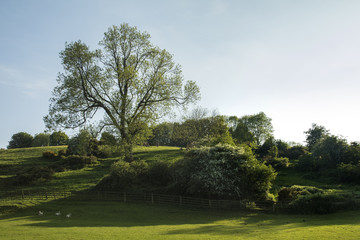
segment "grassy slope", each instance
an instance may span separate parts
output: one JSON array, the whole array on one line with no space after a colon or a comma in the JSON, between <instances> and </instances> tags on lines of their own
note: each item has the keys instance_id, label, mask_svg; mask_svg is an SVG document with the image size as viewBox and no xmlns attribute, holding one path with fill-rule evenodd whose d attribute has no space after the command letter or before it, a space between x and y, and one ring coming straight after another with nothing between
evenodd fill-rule
<instances>
[{"instance_id":1,"label":"grassy slope","mask_svg":"<svg viewBox=\"0 0 360 240\"><path fill-rule=\"evenodd\" d=\"M20 207L21 209L12 213L3 213L0 217L0 240L5 239L225 239L350 239L357 239L360 234L359 211L345 212L321 216L278 215L255 212L241 212L194 210L136 204L128 204L112 202L82 202L58 200L49 202L38 202L24 201L5 203L9 207ZM108 167L118 158L109 158L102 160L101 164L80 170L56 173L55 179L47 183L36 186L29 186L26 188L68 189L74 191L83 190L95 185L104 174L108 173ZM57 147L55 148L40 148L8 150L0 152L0 175L4 178L14 175L22 167L30 167L36 164L47 165L53 162L41 158L42 152L46 150L59 150L65 147ZM135 157L146 161L179 159L184 154L178 148L158 147L140 147L135 149ZM275 184L277 186L298 184L319 186L324 183L318 181L302 179L300 175L290 169L282 172ZM69 219L64 216L56 217L54 213L59 210L65 213L71 212L74 216ZM46 216L36 216L38 210L44 211ZM2 203L0 199L0 208Z\"/></svg>"}]
</instances>

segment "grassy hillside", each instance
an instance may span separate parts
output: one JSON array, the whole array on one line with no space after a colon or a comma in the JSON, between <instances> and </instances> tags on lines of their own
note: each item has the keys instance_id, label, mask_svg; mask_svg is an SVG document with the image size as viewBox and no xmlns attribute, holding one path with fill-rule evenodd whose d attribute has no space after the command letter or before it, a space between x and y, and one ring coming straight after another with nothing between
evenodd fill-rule
<instances>
[{"instance_id":1,"label":"grassy hillside","mask_svg":"<svg viewBox=\"0 0 360 240\"><path fill-rule=\"evenodd\" d=\"M298 215L276 214L251 211L235 211L195 210L146 204L133 204L109 201L88 201L62 200L43 201L25 200L6 200L0 199L0 240L5 239L105 239L278 239L358 239L360 232L359 211L351 211L325 215ZM80 191L93 187L109 170L110 165L119 158L115 156L100 160L99 164L82 169L55 173L55 179L48 182L22 187L22 189L38 189ZM56 152L66 147L48 147L6 150L0 152L0 182L2 190L13 190L12 186L6 185L6 181L22 169L34 166L47 166L53 164L53 160L43 159L41 153L49 149ZM358 189L354 187L331 184L324 179L305 179L298 173L292 169L287 169L280 172L274 184L275 188L297 184L302 185L310 185L342 191L344 189ZM135 151L134 158L149 161L175 161L183 157L183 151L178 148L170 147L137 147ZM62 216L54 216L57 211L62 211ZM66 213L72 213L71 218L65 218ZM38 211L44 211L44 216L37 215Z\"/></svg>"},{"instance_id":2,"label":"grassy hillside","mask_svg":"<svg viewBox=\"0 0 360 240\"><path fill-rule=\"evenodd\" d=\"M75 191L80 191L88 189L96 185L103 176L109 172L109 168L111 164L119 159L119 157L115 156L99 160L99 164L93 166L89 166L82 169L59 172L55 173L54 179L48 182L43 182L39 184L25 186L21 186L21 189L29 190L34 189L60 190ZM54 164L54 160L50 160L42 157L42 153L45 151L54 151L55 153L62 149L65 150L67 146L60 146L58 147L46 147L28 148L4 150L0 151L0 186L5 190L11 190L15 187L9 185L7 180L23 170L36 166L47 166ZM183 157L183 151L176 147L136 147L134 150L134 157L139 160L144 160L149 162L154 161L175 161Z\"/></svg>"}]
</instances>

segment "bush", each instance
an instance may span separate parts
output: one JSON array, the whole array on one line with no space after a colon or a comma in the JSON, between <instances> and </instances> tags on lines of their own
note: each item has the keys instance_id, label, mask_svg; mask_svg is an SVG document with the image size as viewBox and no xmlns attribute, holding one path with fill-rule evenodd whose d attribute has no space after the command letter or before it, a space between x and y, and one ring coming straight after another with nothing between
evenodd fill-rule
<instances>
[{"instance_id":1,"label":"bush","mask_svg":"<svg viewBox=\"0 0 360 240\"><path fill-rule=\"evenodd\" d=\"M56 146L67 145L69 140L69 137L63 132L57 131L59 132L53 132L50 136L50 145L52 146Z\"/></svg>"},{"instance_id":2,"label":"bush","mask_svg":"<svg viewBox=\"0 0 360 240\"><path fill-rule=\"evenodd\" d=\"M316 193L322 194L323 192L324 191L320 189L315 187L309 186L304 186L294 185L290 187L282 187L278 193L278 201L283 202L288 202L292 201L296 199L300 196L308 195L313 194L318 194Z\"/></svg>"},{"instance_id":3,"label":"bush","mask_svg":"<svg viewBox=\"0 0 360 240\"><path fill-rule=\"evenodd\" d=\"M340 163L337 168L338 174L339 177L342 182L349 183L360 183L360 163L356 164L350 164Z\"/></svg>"},{"instance_id":4,"label":"bush","mask_svg":"<svg viewBox=\"0 0 360 240\"><path fill-rule=\"evenodd\" d=\"M295 200L290 203L289 206L290 211L297 213L306 214L326 214L334 212L340 210L352 209L356 207L356 202L351 195L347 194L323 194L317 193L319 194L313 194L300 196Z\"/></svg>"},{"instance_id":5,"label":"bush","mask_svg":"<svg viewBox=\"0 0 360 240\"><path fill-rule=\"evenodd\" d=\"M144 161L134 161L130 163L122 160L120 160L111 165L110 171L110 175L116 183L116 188L119 190L130 189L135 186L133 185L138 185L145 182L145 178L148 170L148 164Z\"/></svg>"},{"instance_id":6,"label":"bush","mask_svg":"<svg viewBox=\"0 0 360 240\"><path fill-rule=\"evenodd\" d=\"M156 187L162 186L166 186L170 184L174 179L173 174L173 168L171 163L162 161L154 161L149 167L149 169L147 175L148 183L149 183L153 186L158 186Z\"/></svg>"},{"instance_id":7,"label":"bush","mask_svg":"<svg viewBox=\"0 0 360 240\"><path fill-rule=\"evenodd\" d=\"M32 142L32 147L38 147L45 146L49 146L50 140L50 135L45 133L39 133L41 134L36 134Z\"/></svg>"},{"instance_id":8,"label":"bush","mask_svg":"<svg viewBox=\"0 0 360 240\"><path fill-rule=\"evenodd\" d=\"M31 147L32 141L33 141L33 137L29 134L25 132L20 132L13 135L11 140L9 142L8 149L19 148L24 148Z\"/></svg>"},{"instance_id":9,"label":"bush","mask_svg":"<svg viewBox=\"0 0 360 240\"><path fill-rule=\"evenodd\" d=\"M63 156L61 159L61 165L65 167L65 168L74 169L72 170L84 168L87 165L94 164L98 163L97 158L94 156L83 156L75 155L71 155L66 157Z\"/></svg>"},{"instance_id":10,"label":"bush","mask_svg":"<svg viewBox=\"0 0 360 240\"><path fill-rule=\"evenodd\" d=\"M276 174L272 167L267 166L257 160L249 149L242 147L234 147L227 145L218 145L214 147L207 147L192 149L187 152L183 160L179 161L176 165L176 176L178 186L182 186L184 190L183 194L189 194L204 197L208 197L213 196L223 198L245 198L259 199L263 200L267 198L268 192L271 186L271 181L275 179Z\"/></svg>"},{"instance_id":11,"label":"bush","mask_svg":"<svg viewBox=\"0 0 360 240\"><path fill-rule=\"evenodd\" d=\"M54 174L54 173L53 169L46 167L34 167L23 171L15 176L14 180L13 185L17 186L20 185L24 185L33 184L37 182L42 182L51 180Z\"/></svg>"},{"instance_id":12,"label":"bush","mask_svg":"<svg viewBox=\"0 0 360 240\"><path fill-rule=\"evenodd\" d=\"M56 154L52 151L44 151L42 154L43 157L45 158L52 159L56 157Z\"/></svg>"},{"instance_id":13,"label":"bush","mask_svg":"<svg viewBox=\"0 0 360 240\"><path fill-rule=\"evenodd\" d=\"M281 169L286 168L289 166L289 159L284 157L273 157L275 158L271 158L266 161L267 164L270 165L277 170Z\"/></svg>"}]
</instances>

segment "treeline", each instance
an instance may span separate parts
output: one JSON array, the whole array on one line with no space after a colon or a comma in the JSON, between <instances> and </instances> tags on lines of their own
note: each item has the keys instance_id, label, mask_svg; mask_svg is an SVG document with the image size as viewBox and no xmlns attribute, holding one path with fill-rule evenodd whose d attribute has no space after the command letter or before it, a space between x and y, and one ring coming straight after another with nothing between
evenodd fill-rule
<instances>
[{"instance_id":1,"label":"treeline","mask_svg":"<svg viewBox=\"0 0 360 240\"><path fill-rule=\"evenodd\" d=\"M19 148L37 147L46 146L56 146L67 145L69 140L69 138L64 132L58 131L56 132L51 133L53 134L45 133L40 133L35 135L34 137L28 133L24 132L20 132L13 135L7 147L8 149Z\"/></svg>"}]
</instances>

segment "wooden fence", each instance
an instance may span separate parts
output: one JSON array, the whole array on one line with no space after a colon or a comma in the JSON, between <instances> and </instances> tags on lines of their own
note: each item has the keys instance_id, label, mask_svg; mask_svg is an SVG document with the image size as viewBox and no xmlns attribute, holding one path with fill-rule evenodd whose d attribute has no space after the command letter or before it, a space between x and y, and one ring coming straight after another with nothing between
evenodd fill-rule
<instances>
[{"instance_id":1,"label":"wooden fence","mask_svg":"<svg viewBox=\"0 0 360 240\"><path fill-rule=\"evenodd\" d=\"M102 191L82 192L56 191L58 192L50 191L37 191L17 190L19 191L7 192L2 192L0 195L0 199L5 200L46 200L69 199L76 200L109 201L114 201L134 203L138 202L157 205L172 205L193 208L224 209L252 209L256 208L266 210L274 210L274 205L268 202L253 202L246 200L226 200L212 199L198 198L176 195L171 195L151 193L141 192L122 192Z\"/></svg>"}]
</instances>

